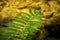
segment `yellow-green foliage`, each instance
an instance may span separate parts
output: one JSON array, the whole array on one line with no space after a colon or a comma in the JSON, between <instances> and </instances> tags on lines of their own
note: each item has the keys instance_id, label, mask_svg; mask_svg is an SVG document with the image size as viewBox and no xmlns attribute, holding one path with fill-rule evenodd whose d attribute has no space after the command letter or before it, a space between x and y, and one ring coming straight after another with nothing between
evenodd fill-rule
<instances>
[{"instance_id":1,"label":"yellow-green foliage","mask_svg":"<svg viewBox=\"0 0 60 40\"><path fill-rule=\"evenodd\" d=\"M44 17L42 19L43 19L43 22L45 24L45 22L47 22L46 24L48 24L48 25L51 24L51 21L54 21L55 19L58 19L56 17L60 16L60 11L59 10L60 10L60 4L59 3L60 1L59 0L3 0L2 2L0 2L0 10L2 11L0 13L2 15L3 18L9 17L9 16L15 16L17 13L20 13L21 11L23 11L23 10L26 11L26 9L32 8L31 9L36 9L42 12L42 16ZM50 17L51 14L55 14L52 17ZM5 3L5 5L1 5L1 4L4 4ZM47 21L48 21L48 22Z\"/></svg>"},{"instance_id":2,"label":"yellow-green foliage","mask_svg":"<svg viewBox=\"0 0 60 40\"><path fill-rule=\"evenodd\" d=\"M29 13L28 9L29 11L29 8L33 10L37 10L41 11L41 15L43 16L42 19L43 24L44 22L44 27L46 25L50 25L52 23L58 23L59 21L59 25L60 23L59 19L60 21L60 0L1 0L3 1L0 0L0 14L2 17L3 18L0 17L1 20L4 20L5 18L14 17L19 13L23 12L28 13ZM41 34L44 36L45 35L43 31L42 32L43 28L41 31ZM0 28L0 30L2 29L4 28ZM57 20L58 22L56 22ZM3 4L5 5L2 5ZM0 34L1 34L1 33L0 32ZM41 36L41 35L40 34L40 36ZM42 38L43 40L43 37Z\"/></svg>"}]
</instances>

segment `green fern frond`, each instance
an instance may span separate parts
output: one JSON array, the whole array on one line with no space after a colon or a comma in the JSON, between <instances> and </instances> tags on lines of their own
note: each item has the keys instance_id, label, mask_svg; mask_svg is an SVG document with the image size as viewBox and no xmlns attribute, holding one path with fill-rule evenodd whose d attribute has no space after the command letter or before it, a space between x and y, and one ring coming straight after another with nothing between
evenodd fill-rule
<instances>
[{"instance_id":1,"label":"green fern frond","mask_svg":"<svg viewBox=\"0 0 60 40\"><path fill-rule=\"evenodd\" d=\"M26 13L22 12L22 13L17 15L17 17L15 17L13 21L6 24L8 27L4 29L4 31L1 36L0 35L1 40L32 40L31 37L28 36L31 35L38 30L39 26L40 28L42 24L41 19L41 15L40 14L37 10L31 11L33 10L29 10L29 15L27 12L27 15ZM26 14L24 16L21 14Z\"/></svg>"}]
</instances>

